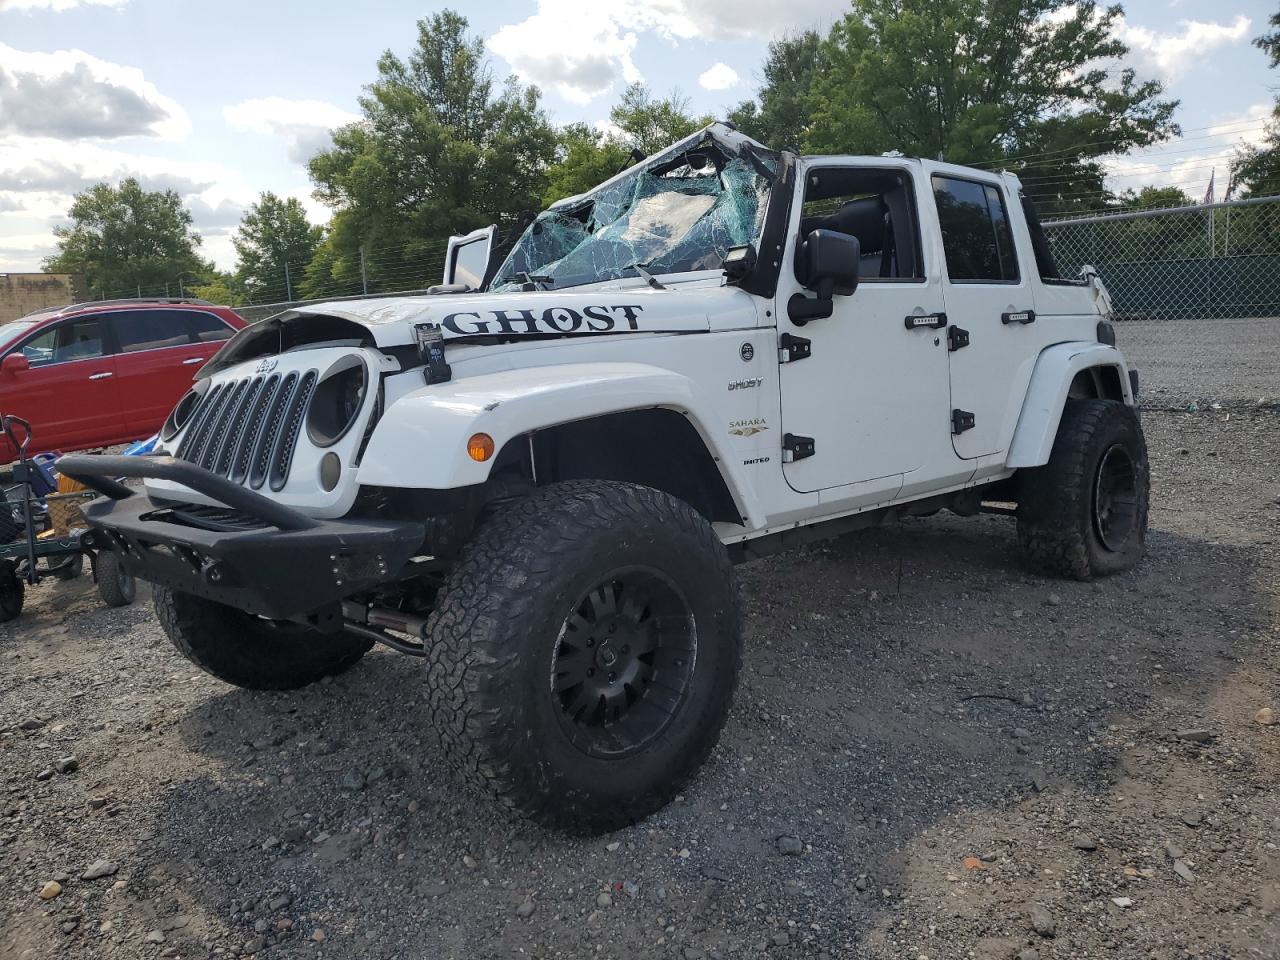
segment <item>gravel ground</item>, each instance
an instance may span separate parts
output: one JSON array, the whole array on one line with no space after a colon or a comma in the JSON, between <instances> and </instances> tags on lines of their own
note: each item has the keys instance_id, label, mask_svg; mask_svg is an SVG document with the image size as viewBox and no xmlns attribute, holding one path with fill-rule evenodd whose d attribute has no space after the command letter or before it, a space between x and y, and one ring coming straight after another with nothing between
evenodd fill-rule
<instances>
[{"instance_id":1,"label":"gravel ground","mask_svg":"<svg viewBox=\"0 0 1280 960\"><path fill-rule=\"evenodd\" d=\"M1143 401L1149 406L1186 407L1192 403L1199 407L1226 406L1280 406L1280 318L1246 319L1117 322L1117 342L1132 363L1141 368Z\"/></svg>"},{"instance_id":2,"label":"gravel ground","mask_svg":"<svg viewBox=\"0 0 1280 960\"><path fill-rule=\"evenodd\" d=\"M1260 708L1280 709L1280 480L1280 413L1205 409L1198 413L1147 412L1155 489L1149 557L1135 572L1094 585L1042 580L1017 565L1010 522L994 517L909 522L740 567L747 651L740 694L718 750L682 799L641 825L593 840L564 838L513 820L447 772L426 723L419 662L378 650L345 676L289 695L241 692L206 677L172 651L143 596L133 608L105 610L87 579L35 589L22 619L0 628L0 958L86 957L475 958L1109 958L1280 958L1280 727L1257 722Z\"/></svg>"}]
</instances>

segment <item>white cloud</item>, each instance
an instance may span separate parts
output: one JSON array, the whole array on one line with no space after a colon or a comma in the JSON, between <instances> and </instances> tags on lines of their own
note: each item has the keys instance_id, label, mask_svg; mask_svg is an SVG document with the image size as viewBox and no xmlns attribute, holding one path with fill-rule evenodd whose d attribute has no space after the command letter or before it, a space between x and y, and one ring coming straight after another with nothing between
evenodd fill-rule
<instances>
[{"instance_id":1,"label":"white cloud","mask_svg":"<svg viewBox=\"0 0 1280 960\"><path fill-rule=\"evenodd\" d=\"M652 33L670 43L717 38L768 37L812 26L828 24L845 9L848 0L794 0L785 6L773 0L649 0L641 6L630 0L538 0L536 13L523 21L503 26L488 40L489 50L506 61L520 78L553 91L572 103L583 104L613 89L618 82L632 83L645 79L632 58L641 34Z\"/></svg>"},{"instance_id":2,"label":"white cloud","mask_svg":"<svg viewBox=\"0 0 1280 960\"><path fill-rule=\"evenodd\" d=\"M1154 73L1166 82L1176 81L1186 69L1218 47L1246 40L1250 35L1251 20L1243 15L1238 15L1231 24L1190 20L1179 21L1179 32L1161 32L1133 24L1121 17L1116 35L1131 48L1128 59L1142 73Z\"/></svg>"},{"instance_id":3,"label":"white cloud","mask_svg":"<svg viewBox=\"0 0 1280 960\"><path fill-rule=\"evenodd\" d=\"M735 86L741 81L737 72L725 63L717 61L714 65L702 73L698 78L698 85L709 91L721 91L729 89Z\"/></svg>"},{"instance_id":4,"label":"white cloud","mask_svg":"<svg viewBox=\"0 0 1280 960\"><path fill-rule=\"evenodd\" d=\"M123 7L130 0L0 0L0 12L48 10L55 12L60 12L80 6L100 6L116 8Z\"/></svg>"},{"instance_id":5,"label":"white cloud","mask_svg":"<svg viewBox=\"0 0 1280 960\"><path fill-rule=\"evenodd\" d=\"M327 102L315 100L292 100L276 96L270 96L223 107L224 118L231 127L238 131L275 136L287 142L289 159L303 164L331 143L331 130L361 120L359 116Z\"/></svg>"},{"instance_id":6,"label":"white cloud","mask_svg":"<svg viewBox=\"0 0 1280 960\"><path fill-rule=\"evenodd\" d=\"M0 134L46 136L69 140L87 138L105 139L132 136L153 136L176 140L190 132L190 122L185 112L176 102L162 94L138 69L105 61L80 50L66 50L46 53L21 51L0 43Z\"/></svg>"}]
</instances>

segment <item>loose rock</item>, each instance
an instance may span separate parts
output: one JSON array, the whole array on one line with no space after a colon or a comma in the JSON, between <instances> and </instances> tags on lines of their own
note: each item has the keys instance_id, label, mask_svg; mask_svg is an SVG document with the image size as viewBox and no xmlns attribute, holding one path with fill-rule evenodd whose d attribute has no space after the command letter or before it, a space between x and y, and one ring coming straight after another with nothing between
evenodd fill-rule
<instances>
[{"instance_id":1,"label":"loose rock","mask_svg":"<svg viewBox=\"0 0 1280 960\"><path fill-rule=\"evenodd\" d=\"M111 876L118 872L119 866L115 863L104 859L100 859L89 866L81 876L81 880L93 880L105 877Z\"/></svg>"},{"instance_id":2,"label":"loose rock","mask_svg":"<svg viewBox=\"0 0 1280 960\"><path fill-rule=\"evenodd\" d=\"M531 898L527 898L520 903L516 910L517 917L525 918L531 916L535 909L535 904Z\"/></svg>"},{"instance_id":3,"label":"loose rock","mask_svg":"<svg viewBox=\"0 0 1280 960\"><path fill-rule=\"evenodd\" d=\"M782 836L777 839L777 847L780 853L785 856L800 856L803 851L803 845L800 839L794 836Z\"/></svg>"},{"instance_id":4,"label":"loose rock","mask_svg":"<svg viewBox=\"0 0 1280 960\"><path fill-rule=\"evenodd\" d=\"M1274 710L1270 707L1263 707L1257 711L1254 717L1254 721L1260 725L1271 726L1277 724L1277 719Z\"/></svg>"},{"instance_id":5,"label":"loose rock","mask_svg":"<svg viewBox=\"0 0 1280 960\"><path fill-rule=\"evenodd\" d=\"M1040 904L1032 904L1029 916L1032 929L1041 937L1050 938L1056 936L1056 921L1047 908Z\"/></svg>"},{"instance_id":6,"label":"loose rock","mask_svg":"<svg viewBox=\"0 0 1280 960\"><path fill-rule=\"evenodd\" d=\"M79 769L79 761L76 756L72 755L57 760L54 765L58 773L67 774L74 772Z\"/></svg>"},{"instance_id":7,"label":"loose rock","mask_svg":"<svg viewBox=\"0 0 1280 960\"><path fill-rule=\"evenodd\" d=\"M1206 728L1188 728L1176 732L1176 737L1181 740L1190 742L1203 743L1212 739L1215 735L1212 731Z\"/></svg>"},{"instance_id":8,"label":"loose rock","mask_svg":"<svg viewBox=\"0 0 1280 960\"><path fill-rule=\"evenodd\" d=\"M40 898L47 901L55 898L60 895L63 889L61 885L56 881L48 881L41 889L39 893Z\"/></svg>"}]
</instances>

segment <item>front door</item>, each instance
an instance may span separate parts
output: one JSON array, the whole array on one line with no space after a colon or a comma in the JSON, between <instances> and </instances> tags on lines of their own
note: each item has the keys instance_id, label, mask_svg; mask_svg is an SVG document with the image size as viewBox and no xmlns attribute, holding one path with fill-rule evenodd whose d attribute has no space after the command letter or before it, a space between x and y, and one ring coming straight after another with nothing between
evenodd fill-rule
<instances>
[{"instance_id":1,"label":"front door","mask_svg":"<svg viewBox=\"0 0 1280 960\"><path fill-rule=\"evenodd\" d=\"M787 336L808 342L790 359L783 348L780 372L783 434L812 440L812 455L803 447L783 454L785 479L794 490L808 492L859 484L863 487L851 495L890 499L927 476L935 477L956 469L945 418L948 401L948 355L941 276L925 259L920 240L916 182L911 167L811 164L802 165L806 192L802 209L793 212L791 229L798 238L819 227L857 236L862 256L859 286L851 296L835 296L832 316L799 326L788 319L787 302L793 295L810 295L798 284L792 264L783 267L777 302L778 328L784 344Z\"/></svg>"},{"instance_id":2,"label":"front door","mask_svg":"<svg viewBox=\"0 0 1280 960\"><path fill-rule=\"evenodd\" d=\"M967 171L963 176L935 170L931 178L931 190L936 204L947 275L945 302L950 322L967 333L967 346L950 354L951 395L954 419L953 443L956 454L965 459L1003 453L1021 410L1021 397L1011 390L1012 383L1025 382L1029 367L1019 377L1019 367L1035 362L1041 331L1036 328L1032 287L1027 274L1035 266L1019 264L1009 213L1011 199L1002 180Z\"/></svg>"},{"instance_id":3,"label":"front door","mask_svg":"<svg viewBox=\"0 0 1280 960\"><path fill-rule=\"evenodd\" d=\"M99 316L85 316L46 328L13 348L28 359L29 368L12 374L0 374L0 404L4 413L18 415L32 424L33 441L29 452L81 449L120 442L122 429L117 390L115 358L109 354L104 321Z\"/></svg>"}]
</instances>

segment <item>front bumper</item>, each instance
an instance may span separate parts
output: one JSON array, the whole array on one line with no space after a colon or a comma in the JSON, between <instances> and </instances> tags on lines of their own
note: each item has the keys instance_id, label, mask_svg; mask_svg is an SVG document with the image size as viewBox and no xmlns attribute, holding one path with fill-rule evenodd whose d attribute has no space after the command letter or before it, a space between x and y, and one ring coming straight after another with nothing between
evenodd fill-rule
<instances>
[{"instance_id":1,"label":"front bumper","mask_svg":"<svg viewBox=\"0 0 1280 960\"><path fill-rule=\"evenodd\" d=\"M134 457L71 455L59 459L58 470L105 495L83 509L99 546L117 549L127 569L137 577L272 619L307 620L325 628L341 625L340 600L393 579L422 546L426 530L421 523L355 519L315 520L193 464L168 457ZM226 505L226 511L154 500L117 481L117 476L173 480Z\"/></svg>"}]
</instances>

